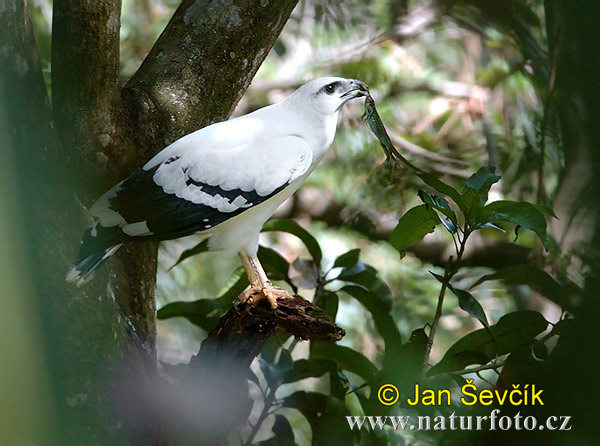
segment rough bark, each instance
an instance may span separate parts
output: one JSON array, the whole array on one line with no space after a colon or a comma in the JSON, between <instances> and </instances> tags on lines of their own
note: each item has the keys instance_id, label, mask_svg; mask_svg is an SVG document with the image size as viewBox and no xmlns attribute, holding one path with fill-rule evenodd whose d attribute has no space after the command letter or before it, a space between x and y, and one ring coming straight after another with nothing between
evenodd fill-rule
<instances>
[{"instance_id":1,"label":"rough bark","mask_svg":"<svg viewBox=\"0 0 600 446\"><path fill-rule=\"evenodd\" d=\"M218 397L233 404L225 406L221 416L217 417L223 424L223 429L217 437L223 438L233 428L244 424L250 414L252 403L248 396L248 388L247 379L251 362L260 352L267 339L281 328L285 330L297 339L334 342L338 341L345 335L345 331L336 325L329 316L311 314L323 311L298 295L290 299L279 300L277 309L273 310L265 299L255 307L244 305L232 308L222 317L217 325L203 342L199 353L190 361L189 368L194 381L212 386L210 377L218 375L227 377L227 386L222 388Z\"/></svg>"},{"instance_id":2,"label":"rough bark","mask_svg":"<svg viewBox=\"0 0 600 446\"><path fill-rule=\"evenodd\" d=\"M138 71L126 85L125 92L135 111L135 121L141 138L140 145L149 152L139 154L140 161L146 160L157 149L189 132L229 116L272 46L296 3L291 0L280 1L228 0L184 0Z\"/></svg>"},{"instance_id":3,"label":"rough bark","mask_svg":"<svg viewBox=\"0 0 600 446\"><path fill-rule=\"evenodd\" d=\"M65 285L64 276L76 254L81 233L87 223L85 209L96 197L179 136L228 116L260 65L293 9L296 1L262 2L202 1L184 1L143 66L124 91L119 84L119 32L120 0L84 2L56 0L54 4L53 64L52 69L54 117L47 96L25 0L12 0L0 3L1 71L6 100L1 106L11 110L9 126L12 147L21 176L22 202L27 221L29 250L47 343L46 347L55 393L61 444L147 444L161 441L152 425L132 432L114 415L114 382L155 373L155 306L156 244L125 247L98 272L95 278L80 289ZM132 401L127 391L119 402Z\"/></svg>"}]
</instances>

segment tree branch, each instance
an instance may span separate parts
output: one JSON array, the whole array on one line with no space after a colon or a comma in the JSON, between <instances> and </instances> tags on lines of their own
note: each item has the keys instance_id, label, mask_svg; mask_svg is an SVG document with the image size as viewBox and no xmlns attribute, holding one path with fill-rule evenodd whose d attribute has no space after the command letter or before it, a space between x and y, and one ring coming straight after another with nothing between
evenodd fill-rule
<instances>
[{"instance_id":1,"label":"tree branch","mask_svg":"<svg viewBox=\"0 0 600 446\"><path fill-rule=\"evenodd\" d=\"M298 0L259 2L253 0L233 1L184 0L142 65L125 87L125 92L135 112L135 122L142 139L140 146L146 148L138 154L138 162L144 162L167 144L187 133L217 121L225 119L229 116L272 46Z\"/></svg>"},{"instance_id":2,"label":"tree branch","mask_svg":"<svg viewBox=\"0 0 600 446\"><path fill-rule=\"evenodd\" d=\"M79 169L87 167L82 173L82 184L90 185L90 175L102 184L94 187L103 189L127 173L127 130L121 102L119 79L119 43L121 0L99 0L84 2L76 0L55 0L53 6L52 49L52 84L54 116L66 153L74 158Z\"/></svg>"}]
</instances>

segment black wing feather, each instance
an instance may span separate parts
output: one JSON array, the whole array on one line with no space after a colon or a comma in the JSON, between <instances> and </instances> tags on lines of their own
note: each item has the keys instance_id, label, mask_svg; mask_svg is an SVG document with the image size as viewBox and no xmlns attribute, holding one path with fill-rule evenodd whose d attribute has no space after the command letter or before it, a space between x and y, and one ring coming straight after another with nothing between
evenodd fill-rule
<instances>
[{"instance_id":1,"label":"black wing feather","mask_svg":"<svg viewBox=\"0 0 600 446\"><path fill-rule=\"evenodd\" d=\"M244 197L249 204L230 212L222 212L208 205L194 203L171 194L165 193L162 187L157 185L153 179L154 174L160 165L148 170L140 170L124 181L114 197L109 200L110 208L118 213L129 223L145 221L153 235L140 237L144 240L167 240L185 236L214 227L258 204L265 201L283 190L289 183L284 184L268 195L262 197L254 191L244 191L237 189L227 191L218 186L212 186L189 178L186 183L201 187L203 192L213 195L218 194L232 202L238 196Z\"/></svg>"}]
</instances>

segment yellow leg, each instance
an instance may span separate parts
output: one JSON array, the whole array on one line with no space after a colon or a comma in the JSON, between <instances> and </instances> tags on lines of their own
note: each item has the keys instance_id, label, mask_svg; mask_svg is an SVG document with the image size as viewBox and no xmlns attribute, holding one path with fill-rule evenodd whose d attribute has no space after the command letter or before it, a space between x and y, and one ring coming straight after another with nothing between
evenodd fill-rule
<instances>
[{"instance_id":1,"label":"yellow leg","mask_svg":"<svg viewBox=\"0 0 600 446\"><path fill-rule=\"evenodd\" d=\"M289 293L282 289L273 285L269 280L257 257L251 257L238 253L248 277L250 285L250 289L243 293L240 297L240 303L247 303L251 305L255 305L263 299L267 299L274 310L277 306L277 299L281 299L291 297Z\"/></svg>"},{"instance_id":2,"label":"yellow leg","mask_svg":"<svg viewBox=\"0 0 600 446\"><path fill-rule=\"evenodd\" d=\"M249 282L252 287L259 287L260 283L255 269L252 264L251 258L241 253L237 253L240 258L243 266L248 277ZM262 266L261 269L262 271Z\"/></svg>"},{"instance_id":3,"label":"yellow leg","mask_svg":"<svg viewBox=\"0 0 600 446\"><path fill-rule=\"evenodd\" d=\"M264 270L257 257L248 257L251 267L256 275L258 281L263 288L270 283L270 282Z\"/></svg>"}]
</instances>

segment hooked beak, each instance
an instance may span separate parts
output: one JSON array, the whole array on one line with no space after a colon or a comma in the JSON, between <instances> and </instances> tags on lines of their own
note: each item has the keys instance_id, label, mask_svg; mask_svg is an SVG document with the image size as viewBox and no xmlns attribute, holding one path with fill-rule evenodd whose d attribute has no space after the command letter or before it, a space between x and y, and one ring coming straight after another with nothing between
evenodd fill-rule
<instances>
[{"instance_id":1,"label":"hooked beak","mask_svg":"<svg viewBox=\"0 0 600 446\"><path fill-rule=\"evenodd\" d=\"M366 84L359 80L354 79L350 79L348 85L349 89L345 93L341 95L341 98L347 100L353 99L359 97L367 96L369 92L369 88Z\"/></svg>"}]
</instances>

